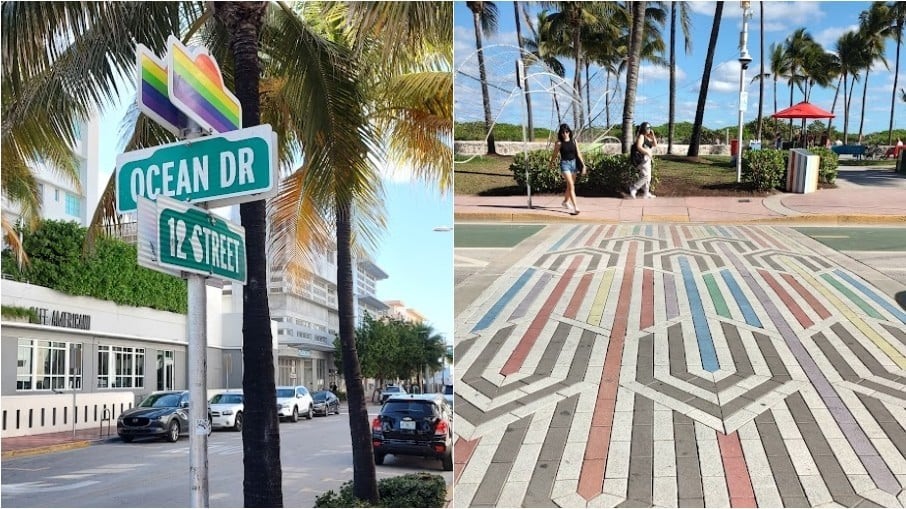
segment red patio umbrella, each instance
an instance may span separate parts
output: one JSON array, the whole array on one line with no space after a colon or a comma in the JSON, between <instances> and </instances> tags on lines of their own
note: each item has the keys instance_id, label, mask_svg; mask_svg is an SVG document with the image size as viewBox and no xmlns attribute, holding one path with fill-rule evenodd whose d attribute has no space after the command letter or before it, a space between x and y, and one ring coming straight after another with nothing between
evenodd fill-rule
<instances>
[{"instance_id":1,"label":"red patio umbrella","mask_svg":"<svg viewBox=\"0 0 906 509\"><path fill-rule=\"evenodd\" d=\"M820 108L810 103L803 101L791 107L784 109L773 114L772 118L792 119L795 118L811 119L816 118L834 118L835 115Z\"/></svg>"}]
</instances>

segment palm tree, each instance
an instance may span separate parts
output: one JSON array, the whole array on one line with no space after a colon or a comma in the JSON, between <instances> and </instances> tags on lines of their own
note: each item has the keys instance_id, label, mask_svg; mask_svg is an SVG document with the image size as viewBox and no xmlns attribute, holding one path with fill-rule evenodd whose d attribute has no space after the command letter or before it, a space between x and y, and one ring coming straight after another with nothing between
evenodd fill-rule
<instances>
[{"instance_id":1,"label":"palm tree","mask_svg":"<svg viewBox=\"0 0 906 509\"><path fill-rule=\"evenodd\" d=\"M891 109L888 133L888 144L892 144L892 137L893 123L896 100L896 93L897 89L900 64L900 52L906 20L906 3L899 1L892 1L887 4L889 15L889 19L892 25L889 33L890 37L895 38L897 46L896 55L896 60L891 101Z\"/></svg>"},{"instance_id":2,"label":"palm tree","mask_svg":"<svg viewBox=\"0 0 906 509\"><path fill-rule=\"evenodd\" d=\"M569 39L575 65L572 96L574 101L573 108L573 115L574 129L579 132L585 125L585 116L581 92L582 88L581 73L583 66L582 33L584 28L597 22L597 18L589 8L593 5L580 2L559 2L560 12L554 12L549 15L551 30L560 34L564 40Z\"/></svg>"},{"instance_id":3,"label":"palm tree","mask_svg":"<svg viewBox=\"0 0 906 509\"><path fill-rule=\"evenodd\" d=\"M868 10L860 13L860 34L865 43L864 50L866 54L865 78L863 84L862 106L859 130L859 140L862 140L865 115L865 109L867 97L867 90L869 73L874 62L879 60L883 62L886 67L890 68L884 56L885 41L893 28L889 21L887 6L884 2L874 2Z\"/></svg>"},{"instance_id":4,"label":"palm tree","mask_svg":"<svg viewBox=\"0 0 906 509\"><path fill-rule=\"evenodd\" d=\"M894 29L890 23L887 5L883 2L874 2L867 11L862 11L859 15L859 31L865 44L864 48L866 52L865 80L862 84L862 111L859 123L859 139L862 140L862 129L865 124L865 103L868 97L868 75L871 71L871 66L878 60L884 63L884 67L890 67L884 57L884 42Z\"/></svg>"},{"instance_id":5,"label":"palm tree","mask_svg":"<svg viewBox=\"0 0 906 509\"><path fill-rule=\"evenodd\" d=\"M266 207L263 200L240 204L240 213L246 236L248 283L244 288L243 311L243 353L245 365L257 367L256 371L243 370L243 391L252 408L245 408L246 425L243 429L244 505L251 507L282 507L282 468L279 460L270 462L266 456L259 454L255 447L263 445L266 451L280 453L279 420L275 405L270 404L276 391L269 308L267 296ZM235 70L234 78L235 94L243 107L243 128L260 124L259 74L260 75L258 44L267 2L221 2L215 4L215 18L226 27ZM257 400L268 404L254 404Z\"/></svg>"},{"instance_id":6,"label":"palm tree","mask_svg":"<svg viewBox=\"0 0 906 509\"><path fill-rule=\"evenodd\" d=\"M790 102L789 106L793 106L793 95L794 85L799 86L804 92L803 83L805 76L800 74L813 54L814 40L805 28L800 28L795 31L786 39L785 44L783 57L789 70ZM789 122L790 135L791 139L793 135L792 129L792 118Z\"/></svg>"},{"instance_id":7,"label":"palm tree","mask_svg":"<svg viewBox=\"0 0 906 509\"><path fill-rule=\"evenodd\" d=\"M851 76L854 84L858 77L858 72L864 68L863 61L862 41L857 33L851 31L842 35L838 40L836 44L836 50L840 64L840 71L843 77L844 105L843 138L844 144L848 143L848 128L849 114L852 92L852 87L848 82Z\"/></svg>"},{"instance_id":8,"label":"palm tree","mask_svg":"<svg viewBox=\"0 0 906 509\"><path fill-rule=\"evenodd\" d=\"M522 86L526 105L527 123L528 141L534 141L534 132L530 90L526 71L526 75L523 78ZM517 39L520 50L520 58L522 61L523 69L527 69L528 65L526 55L524 40L522 35L520 17L520 7L519 2L514 1L513 4Z\"/></svg>"},{"instance_id":9,"label":"palm tree","mask_svg":"<svg viewBox=\"0 0 906 509\"><path fill-rule=\"evenodd\" d=\"M523 41L526 50L530 55L526 65L542 64L552 73L561 78L565 76L565 67L556 57L568 51L568 43L561 38L561 34L552 30L549 13L543 9L537 16L537 27L530 23L526 24L533 36ZM557 124L561 123L562 117L556 93L552 93L552 98L557 117ZM551 77L552 87L553 89L553 81Z\"/></svg>"},{"instance_id":10,"label":"palm tree","mask_svg":"<svg viewBox=\"0 0 906 509\"><path fill-rule=\"evenodd\" d=\"M491 113L490 98L487 83L487 78L482 45L482 34L489 35L497 32L497 6L491 1L469 1L465 3L473 14L476 43L476 48L479 66L479 77L481 85L485 120L485 127L488 133L487 144L487 154L496 154L495 142L492 130L493 118Z\"/></svg>"},{"instance_id":11,"label":"palm tree","mask_svg":"<svg viewBox=\"0 0 906 509\"><path fill-rule=\"evenodd\" d=\"M704 113L714 53L718 36L724 1L718 1L716 4L715 12L706 60L701 83L695 120L694 122L687 156L692 157L698 156L701 137L701 132Z\"/></svg>"},{"instance_id":12,"label":"palm tree","mask_svg":"<svg viewBox=\"0 0 906 509\"><path fill-rule=\"evenodd\" d=\"M631 24L629 49L627 61L626 90L624 101L622 128L622 152L628 154L633 136L633 125L635 98L639 76L640 62L644 37L644 30L645 2L632 2L629 7Z\"/></svg>"},{"instance_id":13,"label":"palm tree","mask_svg":"<svg viewBox=\"0 0 906 509\"><path fill-rule=\"evenodd\" d=\"M671 3L670 12L670 57L669 94L668 133L668 145L667 154L673 154L673 142L675 127L676 68L676 57L675 53L676 39L676 27L677 9L679 9L681 27L684 36L685 44L685 51L688 55L692 50L691 32L692 28L688 4L689 3L680 1Z\"/></svg>"}]
</instances>

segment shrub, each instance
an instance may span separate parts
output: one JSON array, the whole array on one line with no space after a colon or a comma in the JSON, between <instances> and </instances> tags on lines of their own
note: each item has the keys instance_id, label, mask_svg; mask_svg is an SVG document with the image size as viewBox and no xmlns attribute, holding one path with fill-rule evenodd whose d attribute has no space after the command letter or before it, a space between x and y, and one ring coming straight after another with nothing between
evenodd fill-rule
<instances>
[{"instance_id":1,"label":"shrub","mask_svg":"<svg viewBox=\"0 0 906 509\"><path fill-rule=\"evenodd\" d=\"M625 154L604 154L599 152L583 153L587 168L587 174L578 178L576 184L577 194L597 196L618 196L628 188L639 176L638 170L632 166ZM533 193L560 193L566 189L558 165L550 165L551 152L546 150L528 152L528 166ZM514 173L514 178L518 186L525 187L525 175L526 159L521 153L516 155L510 168ZM658 182L656 166L653 166L651 189L654 190Z\"/></svg>"},{"instance_id":2,"label":"shrub","mask_svg":"<svg viewBox=\"0 0 906 509\"><path fill-rule=\"evenodd\" d=\"M38 318L37 314L33 309L16 306L2 306L0 313L4 318L26 318L31 323L38 323Z\"/></svg>"},{"instance_id":3,"label":"shrub","mask_svg":"<svg viewBox=\"0 0 906 509\"><path fill-rule=\"evenodd\" d=\"M519 153L514 156L510 168L518 186L525 187L526 183L526 166L527 164L532 193L549 193L564 192L565 184L560 174L559 165L550 165L551 157L551 150L537 150L526 153Z\"/></svg>"},{"instance_id":4,"label":"shrub","mask_svg":"<svg viewBox=\"0 0 906 509\"><path fill-rule=\"evenodd\" d=\"M813 154L820 156L819 177L821 181L829 184L833 184L837 176L839 156L831 150L826 148L820 147L822 148L814 148L810 150Z\"/></svg>"},{"instance_id":5,"label":"shrub","mask_svg":"<svg viewBox=\"0 0 906 509\"><path fill-rule=\"evenodd\" d=\"M742 178L744 182L751 183L756 191L769 191L781 185L785 169L783 152L775 149L763 149L761 150L748 150L743 152L742 169Z\"/></svg>"},{"instance_id":6,"label":"shrub","mask_svg":"<svg viewBox=\"0 0 906 509\"><path fill-rule=\"evenodd\" d=\"M430 507L443 507L446 495L446 482L442 476L425 473L414 473L401 476L382 479L378 481L378 490L380 498L378 504L373 506L367 502L354 497L352 482L345 482L340 490L339 494L331 490L316 498L314 507L399 507L403 508Z\"/></svg>"}]
</instances>

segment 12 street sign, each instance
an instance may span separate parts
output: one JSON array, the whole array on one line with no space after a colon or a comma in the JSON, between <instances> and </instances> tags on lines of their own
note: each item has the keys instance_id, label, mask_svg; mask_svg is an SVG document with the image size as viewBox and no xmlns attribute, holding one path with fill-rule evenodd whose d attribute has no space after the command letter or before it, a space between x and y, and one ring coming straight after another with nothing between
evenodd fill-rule
<instances>
[{"instance_id":1,"label":"12 street sign","mask_svg":"<svg viewBox=\"0 0 906 509\"><path fill-rule=\"evenodd\" d=\"M206 210L168 198L158 197L156 204L157 211L155 225L156 229L157 265L165 269L173 269L207 275L244 284L247 277L247 266L244 228L234 224Z\"/></svg>"},{"instance_id":2,"label":"12 street sign","mask_svg":"<svg viewBox=\"0 0 906 509\"><path fill-rule=\"evenodd\" d=\"M135 211L137 197L154 198L165 196L192 203L206 202L212 208L268 198L277 191L277 136L267 124L207 137L198 138L121 154L116 160L116 201L118 214Z\"/></svg>"}]
</instances>

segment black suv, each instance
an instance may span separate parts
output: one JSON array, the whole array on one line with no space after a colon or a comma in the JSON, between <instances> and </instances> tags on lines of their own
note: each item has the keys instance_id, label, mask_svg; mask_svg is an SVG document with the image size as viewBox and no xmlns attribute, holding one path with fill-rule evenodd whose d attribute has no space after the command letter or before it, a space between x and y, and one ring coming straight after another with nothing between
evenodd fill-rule
<instances>
[{"instance_id":1,"label":"black suv","mask_svg":"<svg viewBox=\"0 0 906 509\"><path fill-rule=\"evenodd\" d=\"M189 433L189 391L165 391L153 393L144 399L139 405L124 412L117 419L117 433L125 443L131 442L134 438L145 437L161 437L171 442L176 442L182 434Z\"/></svg>"},{"instance_id":2,"label":"black suv","mask_svg":"<svg viewBox=\"0 0 906 509\"><path fill-rule=\"evenodd\" d=\"M441 394L410 394L390 397L384 404L379 415L372 422L372 435L375 465L382 465L386 454L417 456L441 459L444 471L453 471L452 440L452 413Z\"/></svg>"}]
</instances>

